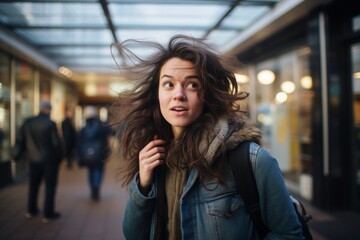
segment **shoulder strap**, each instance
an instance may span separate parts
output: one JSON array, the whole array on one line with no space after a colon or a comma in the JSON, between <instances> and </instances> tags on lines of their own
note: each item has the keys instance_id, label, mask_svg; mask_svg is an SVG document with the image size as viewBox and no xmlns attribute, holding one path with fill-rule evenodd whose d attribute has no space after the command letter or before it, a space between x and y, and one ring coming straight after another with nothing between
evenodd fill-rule
<instances>
[{"instance_id":1,"label":"shoulder strap","mask_svg":"<svg viewBox=\"0 0 360 240\"><path fill-rule=\"evenodd\" d=\"M261 215L261 211L259 201L259 195L254 174L249 154L250 142L246 140L246 142L241 143L234 149L229 152L229 158L230 164L237 187L244 201L246 207L253 221L255 227L261 239L270 231L265 225L262 219Z\"/></svg>"}]
</instances>

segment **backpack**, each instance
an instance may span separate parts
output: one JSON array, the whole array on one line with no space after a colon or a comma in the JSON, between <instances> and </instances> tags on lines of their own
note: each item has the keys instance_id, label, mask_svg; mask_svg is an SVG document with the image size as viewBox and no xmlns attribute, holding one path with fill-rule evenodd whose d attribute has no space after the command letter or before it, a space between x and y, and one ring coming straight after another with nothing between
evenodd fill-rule
<instances>
[{"instance_id":1,"label":"backpack","mask_svg":"<svg viewBox=\"0 0 360 240\"><path fill-rule=\"evenodd\" d=\"M101 131L101 127L99 123L95 123L91 126L87 125L81 130L80 135L79 141L78 158L78 162L79 166L84 166L95 165L103 161L105 157L104 152L105 154L106 147L104 144Z\"/></svg>"},{"instance_id":2,"label":"backpack","mask_svg":"<svg viewBox=\"0 0 360 240\"><path fill-rule=\"evenodd\" d=\"M95 164L99 162L100 162L103 149L102 147L102 143L98 140L93 140L91 141L82 143L80 148L79 151L79 165L82 166L86 166Z\"/></svg>"},{"instance_id":3,"label":"backpack","mask_svg":"<svg viewBox=\"0 0 360 240\"><path fill-rule=\"evenodd\" d=\"M244 201L246 207L251 217L255 227L261 239L265 237L268 232L270 231L264 223L261 216L261 211L259 201L259 195L253 170L253 163L250 158L249 151L250 146L250 142L247 141L242 143L231 152L228 157L229 157L230 164L234 178L236 182L237 187ZM294 208L300 223L301 223L304 237L308 240L312 240L312 236L309 229L307 222L313 217L307 213L304 207L300 201L290 195ZM244 182L248 184L240 184Z\"/></svg>"}]
</instances>

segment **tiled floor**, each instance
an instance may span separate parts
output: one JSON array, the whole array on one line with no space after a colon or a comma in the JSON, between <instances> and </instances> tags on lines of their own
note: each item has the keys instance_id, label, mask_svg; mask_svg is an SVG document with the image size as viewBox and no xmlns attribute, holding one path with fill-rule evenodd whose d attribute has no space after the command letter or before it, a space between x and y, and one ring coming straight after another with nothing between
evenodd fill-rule
<instances>
[{"instance_id":1,"label":"tiled floor","mask_svg":"<svg viewBox=\"0 0 360 240\"><path fill-rule=\"evenodd\" d=\"M127 191L121 188L119 183L116 179L117 160L115 154L106 165L105 177L101 193L101 200L98 202L93 202L90 198L90 194L87 182L87 169L75 167L69 171L63 162L60 172L59 183L56 200L56 210L60 212L63 216L58 220L47 224L41 223L41 217L30 219L25 218L27 183L23 182L0 189L0 240L113 240L120 240L124 239L122 232L122 218L128 195ZM360 216L352 212L339 212L330 214L319 210L304 202L307 209L312 215L313 219L309 223L315 240L349 240L360 239ZM41 189L41 194L39 197L40 208L43 201L43 189Z\"/></svg>"},{"instance_id":2,"label":"tiled floor","mask_svg":"<svg viewBox=\"0 0 360 240\"><path fill-rule=\"evenodd\" d=\"M7 240L24 239L29 240L33 239L38 240L42 239L47 240L99 240L124 239L122 232L122 219L124 208L128 195L126 191L120 188L120 184L116 180L116 175L117 161L113 157L106 166L105 176L101 192L101 199L98 203L91 200L89 190L87 183L87 170L76 166L69 171L63 162L60 172L56 201L56 210L62 214L60 219L47 224L41 223L41 216L30 219L25 219L27 184L23 183L13 185L0 190L0 240ZM39 207L42 207L43 197L43 187L39 199Z\"/></svg>"}]
</instances>

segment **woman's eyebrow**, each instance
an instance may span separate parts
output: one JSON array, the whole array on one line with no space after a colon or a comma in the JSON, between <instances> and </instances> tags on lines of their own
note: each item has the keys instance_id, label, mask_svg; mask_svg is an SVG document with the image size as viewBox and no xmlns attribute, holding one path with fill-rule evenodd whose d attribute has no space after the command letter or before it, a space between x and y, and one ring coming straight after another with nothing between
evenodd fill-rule
<instances>
[{"instance_id":1,"label":"woman's eyebrow","mask_svg":"<svg viewBox=\"0 0 360 240\"><path fill-rule=\"evenodd\" d=\"M191 76L187 76L184 78L188 80L191 79L195 79L200 80L200 78L196 75L189 75ZM165 74L159 79L168 78L173 78L173 76Z\"/></svg>"},{"instance_id":2,"label":"woman's eyebrow","mask_svg":"<svg viewBox=\"0 0 360 240\"><path fill-rule=\"evenodd\" d=\"M174 78L170 75L164 74L165 75L161 76L161 80L163 78L167 78L165 77L170 78Z\"/></svg>"},{"instance_id":3,"label":"woman's eyebrow","mask_svg":"<svg viewBox=\"0 0 360 240\"><path fill-rule=\"evenodd\" d=\"M186 79L195 79L199 80L199 77L196 75L191 76L193 75L189 76L187 76Z\"/></svg>"}]
</instances>

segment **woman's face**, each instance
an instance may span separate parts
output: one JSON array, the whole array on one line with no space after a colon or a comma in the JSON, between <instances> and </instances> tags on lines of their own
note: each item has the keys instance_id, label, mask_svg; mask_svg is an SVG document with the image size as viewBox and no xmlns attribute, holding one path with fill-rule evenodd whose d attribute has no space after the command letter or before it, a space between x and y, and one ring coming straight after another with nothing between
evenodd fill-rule
<instances>
[{"instance_id":1,"label":"woman's face","mask_svg":"<svg viewBox=\"0 0 360 240\"><path fill-rule=\"evenodd\" d=\"M165 119L171 126L175 137L177 137L184 128L192 123L202 114L203 108L203 103L199 97L199 92L201 85L198 75L193 64L189 61L184 60L175 57L168 60L162 67L160 71L159 88L158 95L161 113Z\"/></svg>"}]
</instances>

